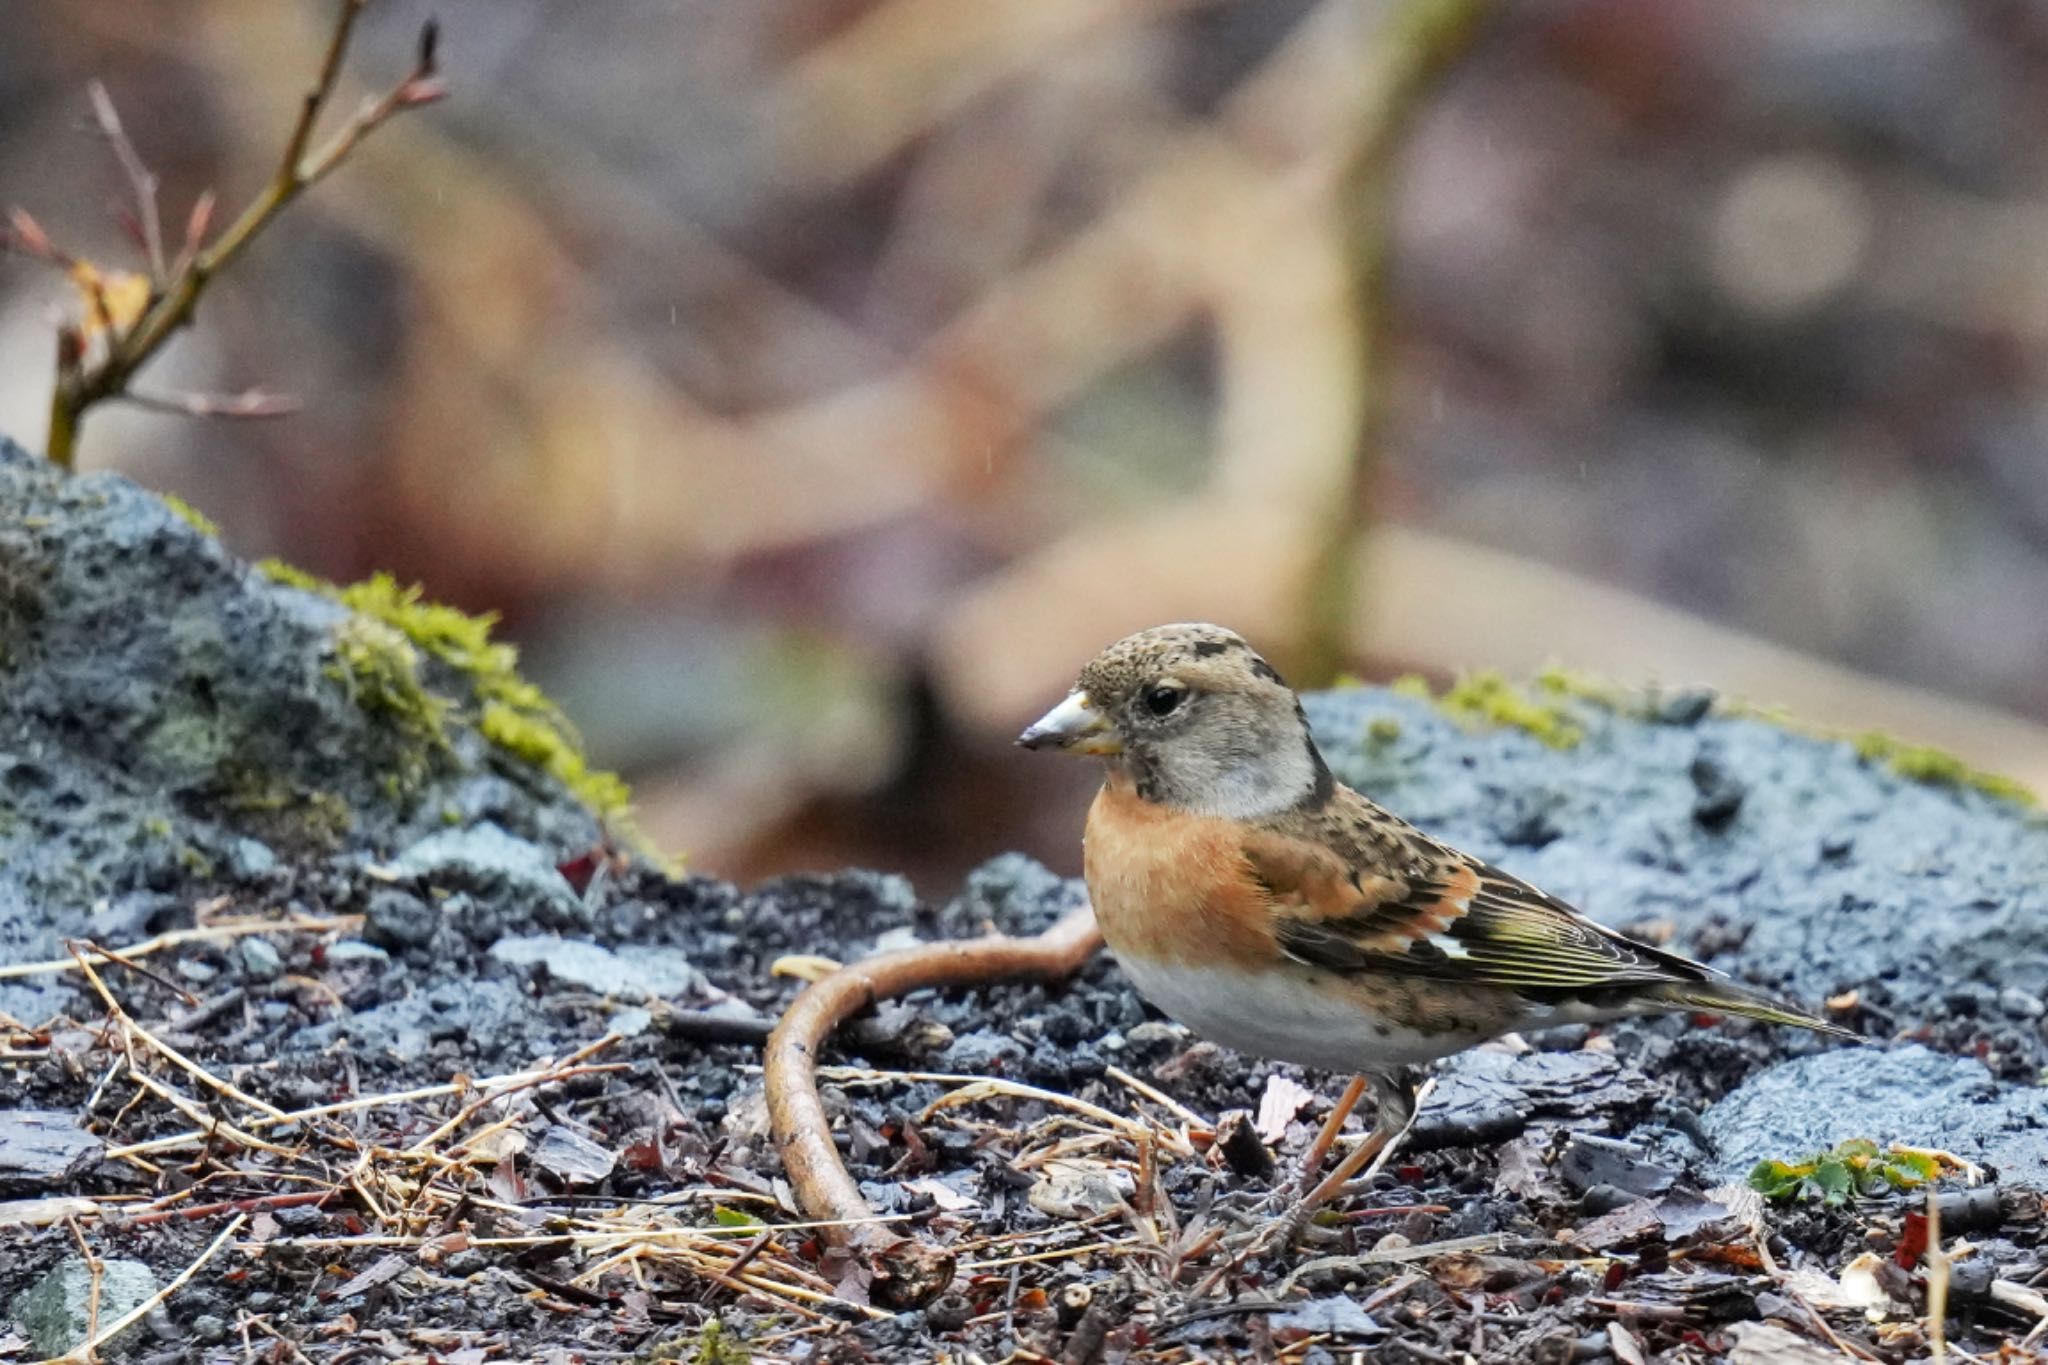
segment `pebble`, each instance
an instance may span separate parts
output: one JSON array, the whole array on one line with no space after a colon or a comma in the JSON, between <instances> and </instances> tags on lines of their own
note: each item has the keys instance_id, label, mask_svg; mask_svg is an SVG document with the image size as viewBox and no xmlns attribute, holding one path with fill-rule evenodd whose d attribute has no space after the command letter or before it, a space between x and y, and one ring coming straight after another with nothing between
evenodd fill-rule
<instances>
[{"instance_id":1,"label":"pebble","mask_svg":"<svg viewBox=\"0 0 2048 1365\"><path fill-rule=\"evenodd\" d=\"M282 956L276 948L263 938L251 936L241 939L237 949L244 973L251 981L264 982L276 979L285 970Z\"/></svg>"},{"instance_id":2,"label":"pebble","mask_svg":"<svg viewBox=\"0 0 2048 1365\"><path fill-rule=\"evenodd\" d=\"M2008 1015L2014 1018L2028 1020L2038 1019L2048 1012L2048 1007L2041 998L2016 987L2009 986L2001 991L1998 998L2001 1009Z\"/></svg>"}]
</instances>

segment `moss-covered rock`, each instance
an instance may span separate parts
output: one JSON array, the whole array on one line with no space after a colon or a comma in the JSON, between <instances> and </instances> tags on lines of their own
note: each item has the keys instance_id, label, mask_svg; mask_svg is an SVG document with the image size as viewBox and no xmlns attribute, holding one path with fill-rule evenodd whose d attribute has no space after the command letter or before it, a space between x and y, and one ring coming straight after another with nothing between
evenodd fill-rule
<instances>
[{"instance_id":1,"label":"moss-covered rock","mask_svg":"<svg viewBox=\"0 0 2048 1365\"><path fill-rule=\"evenodd\" d=\"M222 869L329 855L386 856L449 824L488 821L553 850L585 849L618 832L627 797L618 779L588 770L573 731L544 696L517 674L513 649L490 638L491 621L430 604L386 577L341 589L275 565L254 569L228 552L203 521L114 475L69 477L7 441L0 444L0 766L0 887L60 909L59 932L93 932L92 905L140 893L201 894ZM55 934L18 929L0 917L0 960L56 951Z\"/></svg>"}]
</instances>

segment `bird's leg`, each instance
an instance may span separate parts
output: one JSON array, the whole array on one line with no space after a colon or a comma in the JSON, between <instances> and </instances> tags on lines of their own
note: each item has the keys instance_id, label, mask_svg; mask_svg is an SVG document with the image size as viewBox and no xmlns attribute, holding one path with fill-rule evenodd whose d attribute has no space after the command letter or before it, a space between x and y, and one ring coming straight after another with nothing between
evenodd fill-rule
<instances>
[{"instance_id":1,"label":"bird's leg","mask_svg":"<svg viewBox=\"0 0 2048 1365\"><path fill-rule=\"evenodd\" d=\"M1364 1095L1368 1085L1367 1078L1361 1075L1353 1077L1302 1159L1297 1180L1302 1188L1307 1188L1315 1178L1341 1132L1343 1125Z\"/></svg>"},{"instance_id":2,"label":"bird's leg","mask_svg":"<svg viewBox=\"0 0 2048 1365\"><path fill-rule=\"evenodd\" d=\"M1307 1190L1314 1186L1322 1166L1340 1134L1343 1126L1368 1088L1367 1078L1360 1074L1351 1080L1293 1173L1277 1181L1258 1205L1253 1216L1269 1215L1295 1206Z\"/></svg>"},{"instance_id":3,"label":"bird's leg","mask_svg":"<svg viewBox=\"0 0 2048 1365\"><path fill-rule=\"evenodd\" d=\"M1410 1067L1393 1074L1361 1076L1358 1082L1371 1085L1378 1107L1374 1130L1325 1177L1280 1218L1273 1239L1282 1247L1292 1245L1317 1209L1339 1195L1352 1179L1368 1169L1376 1174L1409 1130L1425 1087L1420 1073Z\"/></svg>"}]
</instances>

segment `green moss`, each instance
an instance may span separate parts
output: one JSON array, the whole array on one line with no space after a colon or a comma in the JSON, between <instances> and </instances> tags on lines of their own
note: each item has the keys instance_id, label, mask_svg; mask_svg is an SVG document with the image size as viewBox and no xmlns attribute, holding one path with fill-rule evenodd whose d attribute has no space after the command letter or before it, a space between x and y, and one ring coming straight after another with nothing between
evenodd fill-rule
<instances>
[{"instance_id":1,"label":"green moss","mask_svg":"<svg viewBox=\"0 0 2048 1365\"><path fill-rule=\"evenodd\" d=\"M742 1340L727 1332L721 1323L715 1320L705 1326L699 1338L697 1350L693 1358L693 1365L750 1365L752 1353Z\"/></svg>"},{"instance_id":2,"label":"green moss","mask_svg":"<svg viewBox=\"0 0 2048 1365\"><path fill-rule=\"evenodd\" d=\"M1538 691L1555 698L1569 698L1594 704L1613 711L1648 710L1647 697L1640 692L1627 689L1597 675L1552 664L1544 668L1536 675L1535 686Z\"/></svg>"},{"instance_id":3,"label":"green moss","mask_svg":"<svg viewBox=\"0 0 2048 1365\"><path fill-rule=\"evenodd\" d=\"M1366 737L1369 743L1378 746L1384 746L1397 742L1403 732L1399 721L1391 717L1382 716L1373 718L1366 727Z\"/></svg>"},{"instance_id":4,"label":"green moss","mask_svg":"<svg viewBox=\"0 0 2048 1365\"><path fill-rule=\"evenodd\" d=\"M206 515L178 496L163 492L159 497L169 511L203 534L216 539L220 538L220 527Z\"/></svg>"},{"instance_id":5,"label":"green moss","mask_svg":"<svg viewBox=\"0 0 2048 1365\"><path fill-rule=\"evenodd\" d=\"M1463 675L1440 696L1433 696L1426 681L1412 674L1396 679L1390 686L1397 694L1430 700L1437 709L1463 727L1473 730L1506 727L1522 730L1546 745L1560 750L1574 748L1583 738L1583 731L1559 696L1544 688L1545 695L1533 695L1517 688L1498 672L1485 671Z\"/></svg>"},{"instance_id":6,"label":"green moss","mask_svg":"<svg viewBox=\"0 0 2048 1365\"><path fill-rule=\"evenodd\" d=\"M551 774L599 814L622 813L630 804L630 791L616 774L590 768L581 752L561 730L537 713L498 700L486 701L478 723L479 730L490 742Z\"/></svg>"},{"instance_id":7,"label":"green moss","mask_svg":"<svg viewBox=\"0 0 2048 1365\"><path fill-rule=\"evenodd\" d=\"M355 823L346 802L332 792L298 789L276 775L264 773L238 762L227 762L216 769L214 780L223 807L244 816L250 832L264 843L327 853L340 848Z\"/></svg>"},{"instance_id":8,"label":"green moss","mask_svg":"<svg viewBox=\"0 0 2048 1365\"><path fill-rule=\"evenodd\" d=\"M405 636L385 622L358 614L343 621L334 633L335 662L328 666L328 674L346 687L356 705L369 714L389 718L403 734L421 744L444 751L448 749L447 717L452 703L428 690L419 678L419 654Z\"/></svg>"},{"instance_id":9,"label":"green moss","mask_svg":"<svg viewBox=\"0 0 2048 1365\"><path fill-rule=\"evenodd\" d=\"M1958 757L1930 746L1911 744L1872 730L1856 736L1851 741L1858 755L1867 762L1880 763L1903 778L1931 785L1975 790L2024 806L2035 805L2037 798L2029 788L2015 779L1973 768Z\"/></svg>"},{"instance_id":10,"label":"green moss","mask_svg":"<svg viewBox=\"0 0 2048 1365\"><path fill-rule=\"evenodd\" d=\"M551 775L599 816L631 833L625 822L631 792L614 773L590 768L574 727L547 696L518 673L516 648L491 638L497 619L491 614L476 616L423 600L421 590L380 573L352 586L337 587L278 560L265 560L256 567L273 581L330 598L356 613L340 634L357 636L356 661L344 660L352 677L361 663L372 671L357 680L357 701L368 709L387 711L411 726L416 738L446 747L446 726L452 718L471 725L501 752ZM473 692L472 705L458 708L427 691L419 682L418 660L424 655L464 676ZM393 640L408 647L411 667L391 647Z\"/></svg>"},{"instance_id":11,"label":"green moss","mask_svg":"<svg viewBox=\"0 0 2048 1365\"><path fill-rule=\"evenodd\" d=\"M692 1337L680 1335L658 1343L645 1351L639 1358L651 1365L668 1365L673 1362L689 1365L749 1365L753 1358L750 1350L740 1338L714 1318Z\"/></svg>"}]
</instances>

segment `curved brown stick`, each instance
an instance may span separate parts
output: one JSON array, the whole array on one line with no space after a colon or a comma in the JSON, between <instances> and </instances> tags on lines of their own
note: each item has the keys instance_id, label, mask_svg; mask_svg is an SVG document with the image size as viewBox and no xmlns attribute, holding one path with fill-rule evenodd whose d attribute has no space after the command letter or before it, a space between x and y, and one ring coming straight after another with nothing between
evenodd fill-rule
<instances>
[{"instance_id":1,"label":"curved brown stick","mask_svg":"<svg viewBox=\"0 0 2048 1365\"><path fill-rule=\"evenodd\" d=\"M952 1258L887 1233L871 1220L875 1214L838 1156L817 1086L815 1052L841 1022L877 1001L932 987L982 984L1010 979L1058 980L1079 970L1103 943L1092 911L1083 907L1031 939L996 935L979 939L947 941L875 955L835 970L807 987L784 1012L766 1044L764 1072L766 1099L775 1140L800 1207L809 1219L842 1221L847 1225L823 1231L831 1241L867 1250L876 1271L875 1296L898 1307L913 1307L944 1290L952 1275Z\"/></svg>"}]
</instances>

